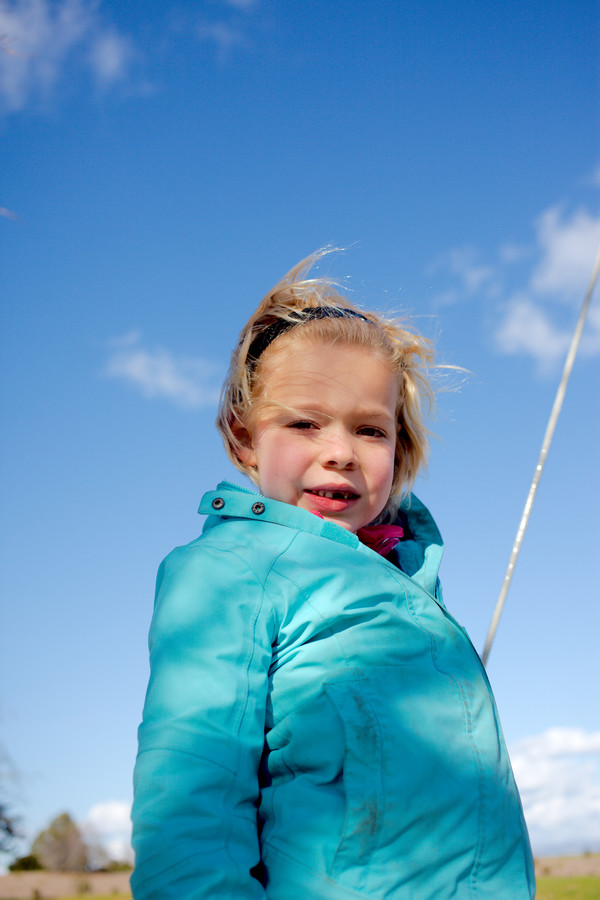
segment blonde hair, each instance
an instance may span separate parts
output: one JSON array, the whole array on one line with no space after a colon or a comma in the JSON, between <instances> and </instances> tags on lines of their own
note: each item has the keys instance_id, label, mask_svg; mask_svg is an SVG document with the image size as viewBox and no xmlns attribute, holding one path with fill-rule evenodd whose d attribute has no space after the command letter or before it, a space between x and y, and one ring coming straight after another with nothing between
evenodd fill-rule
<instances>
[{"instance_id":1,"label":"blonde hair","mask_svg":"<svg viewBox=\"0 0 600 900\"><path fill-rule=\"evenodd\" d=\"M301 337L333 344L348 344L372 349L398 376L397 431L393 485L388 503L380 520L395 513L404 494L409 492L419 471L426 462L429 445L429 432L424 422L423 406L433 407L434 395L428 372L433 362L433 349L430 341L396 321L371 311L361 310L339 291L337 283L327 278L306 278L314 263L333 250L327 249L318 251L300 262L265 296L241 332L238 343L232 354L229 372L222 391L217 423L229 457L236 467L258 484L258 472L242 461L247 446L239 435L247 432L261 403L262 381L262 353L274 339L275 345ZM269 326L283 337L269 339ZM317 307L321 317L312 317L310 310ZM261 349L256 353L255 348L262 343Z\"/></svg>"}]
</instances>

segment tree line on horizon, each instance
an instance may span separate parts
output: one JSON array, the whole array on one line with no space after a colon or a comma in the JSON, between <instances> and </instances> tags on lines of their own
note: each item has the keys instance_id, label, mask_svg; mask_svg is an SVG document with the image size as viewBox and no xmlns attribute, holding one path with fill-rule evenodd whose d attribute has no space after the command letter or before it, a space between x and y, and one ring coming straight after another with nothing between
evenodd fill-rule
<instances>
[{"instance_id":1,"label":"tree line on horizon","mask_svg":"<svg viewBox=\"0 0 600 900\"><path fill-rule=\"evenodd\" d=\"M127 862L111 860L105 850L96 843L86 838L79 827L69 814L65 812L56 817L47 828L41 831L34 840L29 853L14 860L8 867L11 872L23 871L44 870L55 872L91 872L128 870L132 868Z\"/></svg>"},{"instance_id":2,"label":"tree line on horizon","mask_svg":"<svg viewBox=\"0 0 600 900\"><path fill-rule=\"evenodd\" d=\"M8 867L9 871L45 870L58 872L118 871L132 869L129 864L120 860L111 860L104 848L90 836L86 836L68 813L64 812L57 816L46 829L42 830L34 840L28 853L15 859ZM14 786L17 779L15 770L4 748L0 744L0 854L7 856L14 854L17 846L24 836L21 830L21 819L15 811Z\"/></svg>"}]
</instances>

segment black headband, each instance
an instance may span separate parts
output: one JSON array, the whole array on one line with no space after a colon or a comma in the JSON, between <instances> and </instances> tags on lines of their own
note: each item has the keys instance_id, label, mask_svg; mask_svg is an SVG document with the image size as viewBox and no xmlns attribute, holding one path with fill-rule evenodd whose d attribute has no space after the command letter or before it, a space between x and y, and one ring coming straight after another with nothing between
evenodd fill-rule
<instances>
[{"instance_id":1,"label":"black headband","mask_svg":"<svg viewBox=\"0 0 600 900\"><path fill-rule=\"evenodd\" d=\"M367 318L360 313L348 308L330 307L310 307L302 309L300 313L294 310L290 312L291 320L279 319L270 324L254 338L250 345L247 356L248 363L255 364L267 347L279 336L298 324L317 319L354 317L369 322Z\"/></svg>"}]
</instances>

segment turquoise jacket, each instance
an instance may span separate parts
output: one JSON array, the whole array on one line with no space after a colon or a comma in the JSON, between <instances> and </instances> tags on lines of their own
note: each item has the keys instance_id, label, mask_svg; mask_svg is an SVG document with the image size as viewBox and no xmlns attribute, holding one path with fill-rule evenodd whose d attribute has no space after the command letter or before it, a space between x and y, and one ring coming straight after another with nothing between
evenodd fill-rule
<instances>
[{"instance_id":1,"label":"turquoise jacket","mask_svg":"<svg viewBox=\"0 0 600 900\"><path fill-rule=\"evenodd\" d=\"M442 549L441 537L428 511L414 496L400 514L406 537L387 559L364 546L354 534L305 511L223 482L203 499L199 512L208 513L201 538L172 552L160 567L150 641L151 673L136 759L133 844L137 855L132 884L135 900L198 900L204 898L291 900L435 900L477 898L517 900L534 897L533 864L521 807L489 683L467 635L444 608L437 575Z\"/></svg>"}]
</instances>

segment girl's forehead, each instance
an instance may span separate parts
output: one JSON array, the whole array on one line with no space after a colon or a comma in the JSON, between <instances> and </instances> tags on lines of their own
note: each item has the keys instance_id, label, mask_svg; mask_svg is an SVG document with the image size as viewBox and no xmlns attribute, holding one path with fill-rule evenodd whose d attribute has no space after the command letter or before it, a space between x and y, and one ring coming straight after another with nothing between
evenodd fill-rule
<instances>
[{"instance_id":1,"label":"girl's forehead","mask_svg":"<svg viewBox=\"0 0 600 900\"><path fill-rule=\"evenodd\" d=\"M387 406L396 404L399 384L397 376L386 361L369 347L350 345L338 343L332 344L322 340L294 341L288 348L281 345L266 357L258 373L257 396L267 399L297 399L318 401L324 397L346 399L351 397Z\"/></svg>"},{"instance_id":2,"label":"girl's forehead","mask_svg":"<svg viewBox=\"0 0 600 900\"><path fill-rule=\"evenodd\" d=\"M346 342L339 339L332 341L305 334L301 332L283 335L270 346L260 361L257 374L262 382L272 382L294 374L305 376L310 374L327 376L334 370L338 372L354 372L359 364L383 368L393 375L393 369L379 348Z\"/></svg>"}]
</instances>

